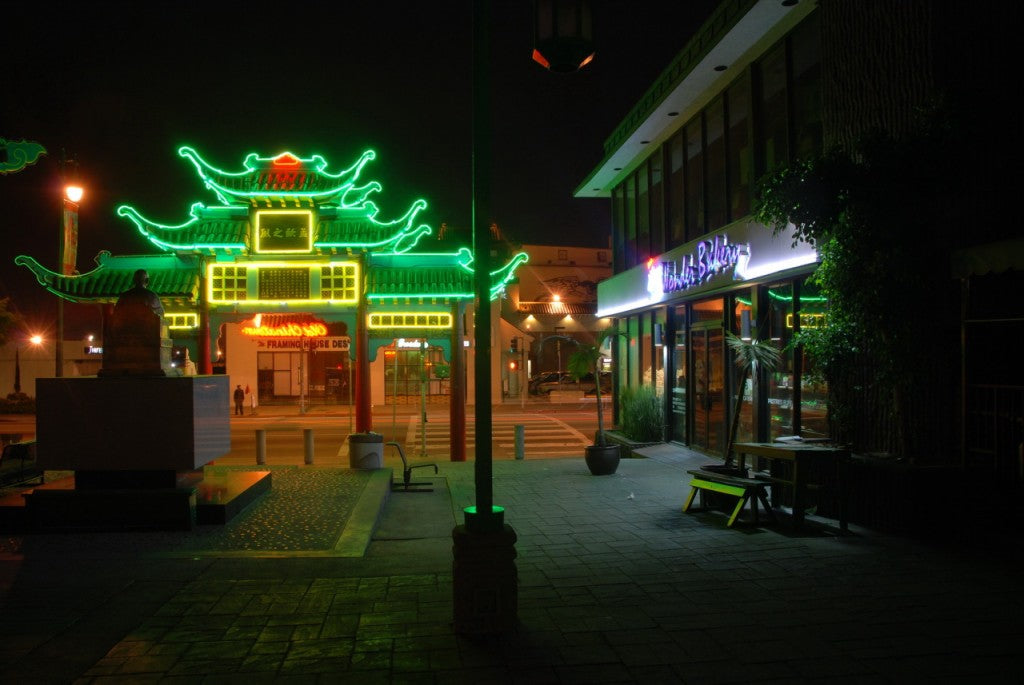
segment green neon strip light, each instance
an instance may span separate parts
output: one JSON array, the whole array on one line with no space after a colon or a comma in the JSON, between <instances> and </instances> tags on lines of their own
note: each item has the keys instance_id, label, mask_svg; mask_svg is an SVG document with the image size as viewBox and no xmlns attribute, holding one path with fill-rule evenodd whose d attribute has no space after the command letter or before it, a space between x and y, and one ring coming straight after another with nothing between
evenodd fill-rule
<instances>
[{"instance_id":1,"label":"green neon strip light","mask_svg":"<svg viewBox=\"0 0 1024 685\"><path fill-rule=\"evenodd\" d=\"M232 204L231 198L247 201L257 198L286 198L290 199L325 200L334 197L341 197L342 206L351 207L362 205L370 194L381 190L380 184L374 181L357 188L354 184L365 164L376 158L375 150L366 150L352 167L333 175L326 171L327 161L319 155L304 159L287 152L272 158L261 158L255 153L248 154L243 162L244 170L237 172L228 172L210 165L192 147L182 146L178 151L179 155L191 161L207 187L214 192L224 205ZM276 191L272 190L242 191L227 187L212 179L212 175L241 178L260 173L264 167L275 165L275 160L286 156L296 160L299 171L311 172L338 181L338 185L317 191Z\"/></svg>"},{"instance_id":2,"label":"green neon strip light","mask_svg":"<svg viewBox=\"0 0 1024 685\"><path fill-rule=\"evenodd\" d=\"M146 219L139 212L129 205L120 205L116 211L117 215L127 218L134 223L138 231L155 245L166 250L182 250L186 251L201 249L244 250L246 246L244 242L236 243L175 243L166 241L153 234L149 227L153 227L169 233L180 232L185 233L200 221L199 212L206 209L203 204L196 202L190 208L191 219L181 224L175 225L166 225Z\"/></svg>"}]
</instances>

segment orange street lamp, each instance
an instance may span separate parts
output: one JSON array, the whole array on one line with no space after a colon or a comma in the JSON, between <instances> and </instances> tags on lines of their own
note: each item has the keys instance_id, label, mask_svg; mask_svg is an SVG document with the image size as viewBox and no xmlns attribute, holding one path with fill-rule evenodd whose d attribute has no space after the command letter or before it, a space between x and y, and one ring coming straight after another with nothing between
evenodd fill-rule
<instances>
[{"instance_id":1,"label":"orange street lamp","mask_svg":"<svg viewBox=\"0 0 1024 685\"><path fill-rule=\"evenodd\" d=\"M64 190L58 258L61 275L72 276L76 270L78 236L79 204L84 194L84 188L72 179L77 178L77 161L69 161L64 157L61 167L62 180L64 184ZM55 377L63 377L63 355L64 323L63 298L58 294L57 329L57 338L55 344ZM71 173L67 173L70 165Z\"/></svg>"}]
</instances>

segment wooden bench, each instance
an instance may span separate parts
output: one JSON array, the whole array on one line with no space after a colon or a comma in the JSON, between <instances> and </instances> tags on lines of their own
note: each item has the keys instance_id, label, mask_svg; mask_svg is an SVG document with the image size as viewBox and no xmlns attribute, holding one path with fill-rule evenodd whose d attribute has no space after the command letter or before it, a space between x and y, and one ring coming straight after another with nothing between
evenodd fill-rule
<instances>
[{"instance_id":1,"label":"wooden bench","mask_svg":"<svg viewBox=\"0 0 1024 685\"><path fill-rule=\"evenodd\" d=\"M704 491L722 493L739 499L728 520L727 527L732 527L746 503L750 500L754 523L758 523L758 500L768 514L770 520L775 521L774 513L767 500L765 488L767 484L764 480L732 476L701 470L687 470L693 477L690 482L691 491L683 508L683 512L690 512L696 493L701 492L701 504L704 505Z\"/></svg>"}]
</instances>

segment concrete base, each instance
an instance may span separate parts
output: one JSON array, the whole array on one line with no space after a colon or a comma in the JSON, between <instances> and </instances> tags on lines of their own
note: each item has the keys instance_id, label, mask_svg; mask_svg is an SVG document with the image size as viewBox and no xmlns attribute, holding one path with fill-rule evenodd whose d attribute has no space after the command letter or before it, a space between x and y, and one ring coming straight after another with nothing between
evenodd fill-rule
<instances>
[{"instance_id":1,"label":"concrete base","mask_svg":"<svg viewBox=\"0 0 1024 685\"><path fill-rule=\"evenodd\" d=\"M189 530L196 524L225 524L271 489L271 471L247 471L211 470L177 474L174 487L98 487L103 475L88 488L75 488L75 478L66 478L39 486L24 494L25 511L24 525L30 529L51 531L118 530ZM112 472L114 479L110 483L115 485L124 472Z\"/></svg>"},{"instance_id":2,"label":"concrete base","mask_svg":"<svg viewBox=\"0 0 1024 685\"><path fill-rule=\"evenodd\" d=\"M40 469L83 471L134 471L157 470L181 472L194 470L230 451L229 378L223 375L174 377L87 377L45 378L37 380L37 461Z\"/></svg>"},{"instance_id":3,"label":"concrete base","mask_svg":"<svg viewBox=\"0 0 1024 685\"><path fill-rule=\"evenodd\" d=\"M197 485L196 522L201 525L206 524L226 524L261 496L270 491L272 484L272 473L268 471L238 471L207 469L202 480Z\"/></svg>"},{"instance_id":4,"label":"concrete base","mask_svg":"<svg viewBox=\"0 0 1024 685\"><path fill-rule=\"evenodd\" d=\"M464 635L488 635L508 633L515 629L518 621L518 585L515 544L518 536L508 524L493 532L469 532L464 524L453 529L453 582L454 628L456 633Z\"/></svg>"}]
</instances>

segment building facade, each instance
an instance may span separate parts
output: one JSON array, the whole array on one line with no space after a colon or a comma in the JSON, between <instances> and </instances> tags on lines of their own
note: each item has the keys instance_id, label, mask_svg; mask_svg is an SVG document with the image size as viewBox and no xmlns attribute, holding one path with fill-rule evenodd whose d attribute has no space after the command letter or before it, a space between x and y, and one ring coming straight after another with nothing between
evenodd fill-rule
<instances>
[{"instance_id":1,"label":"building facade","mask_svg":"<svg viewBox=\"0 0 1024 685\"><path fill-rule=\"evenodd\" d=\"M605 159L576 190L577 197L610 197L615 275L598 285L598 317L613 317L627 337L615 345L615 388L650 386L661 401L666 439L718 454L725 449L730 415L737 393L744 394L738 439L827 435L825 409L826 389L814 379L806 359L788 343L802 327L823 325L827 305L807 281L819 261L816 251L751 220L755 179L798 155L822 150L820 36L812 2L724 2L605 143ZM739 382L726 345L727 332L745 339L771 339L783 353L784 364L769 376Z\"/></svg>"}]
</instances>

